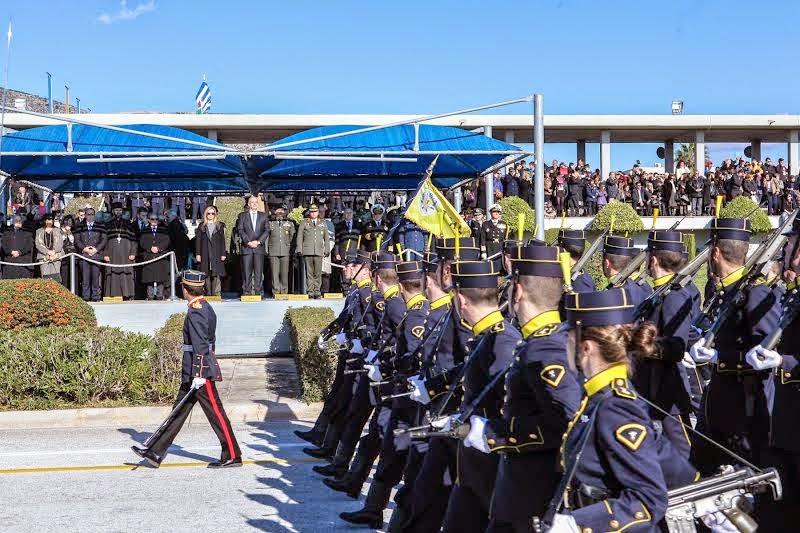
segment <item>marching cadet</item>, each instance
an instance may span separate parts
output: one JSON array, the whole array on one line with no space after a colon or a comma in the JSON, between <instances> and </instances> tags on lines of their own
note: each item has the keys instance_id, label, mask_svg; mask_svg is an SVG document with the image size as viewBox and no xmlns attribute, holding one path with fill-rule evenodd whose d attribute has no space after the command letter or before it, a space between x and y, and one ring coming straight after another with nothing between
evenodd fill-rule
<instances>
[{"instance_id":1,"label":"marching cadet","mask_svg":"<svg viewBox=\"0 0 800 533\"><path fill-rule=\"evenodd\" d=\"M286 210L284 206L279 206L274 211L274 219L268 222L269 234L267 244L267 253L269 261L273 296L277 294L287 294L289 290L289 272L291 253L291 247L295 237L296 229L294 223L286 218Z\"/></svg>"},{"instance_id":2,"label":"marching cadet","mask_svg":"<svg viewBox=\"0 0 800 533\"><path fill-rule=\"evenodd\" d=\"M784 278L790 280L786 287L781 326L783 331L775 350L768 349L759 344L749 350L745 356L745 361L757 371L771 373L762 383L766 395L771 398L769 439L761 451L761 464L775 467L780 475L783 491L782 499L777 502L768 496L757 500L755 517L762 531L792 531L800 521L800 442L797 437L797 428L800 423L800 333L798 290L796 276L800 269L800 220L796 218L790 231L785 233L788 237L784 250L785 271Z\"/></svg>"},{"instance_id":3,"label":"marching cadet","mask_svg":"<svg viewBox=\"0 0 800 533\"><path fill-rule=\"evenodd\" d=\"M167 450L179 432L195 403L199 402L212 428L218 437L222 450L220 461L209 463L208 468L223 468L241 466L242 461L240 449L214 383L223 379L215 354L214 347L216 339L216 315L209 303L203 297L205 287L206 275L198 271L187 270L180 275L184 299L188 301L188 309L183 327L183 354L181 384L175 404L178 410L165 426L159 429L145 448L133 446L132 450L154 468L158 468L166 455Z\"/></svg>"},{"instance_id":4,"label":"marching cadet","mask_svg":"<svg viewBox=\"0 0 800 533\"><path fill-rule=\"evenodd\" d=\"M383 525L383 511L386 507L393 487L401 481L411 443L409 437L397 437L392 433L396 429L407 429L414 424L416 417L416 404L408 398L395 398L390 401L390 418L383 430L380 458L362 510L351 513L341 513L340 517L349 523L364 524L376 529ZM393 357L382 357L373 365L380 366L380 380L392 377L392 373L403 376L419 370L419 358L418 354L425 331L425 321L429 311L429 303L423 292L422 281L424 274L421 262L417 261L397 262L396 268L401 296L405 302L405 311L396 332L396 347ZM404 393L405 386L395 379L395 384L392 394Z\"/></svg>"},{"instance_id":5,"label":"marching cadet","mask_svg":"<svg viewBox=\"0 0 800 533\"><path fill-rule=\"evenodd\" d=\"M330 253L327 227L324 221L319 220L319 208L313 203L309 209L309 216L301 222L297 231L295 248L296 254L303 257L305 270L306 284L306 291L310 298L317 299L321 298L322 268L323 257L328 257Z\"/></svg>"},{"instance_id":6,"label":"marching cadet","mask_svg":"<svg viewBox=\"0 0 800 533\"><path fill-rule=\"evenodd\" d=\"M381 204L375 204L371 209L372 217L363 227L361 245L363 249L369 252L374 252L380 249L379 242L385 240L389 230L389 226L384 219L385 207Z\"/></svg>"},{"instance_id":7,"label":"marching cadet","mask_svg":"<svg viewBox=\"0 0 800 533\"><path fill-rule=\"evenodd\" d=\"M561 450L561 462L567 484L565 494L560 485L548 513L544 518L552 533L569 533L583 531L659 531L658 525L667 508L667 488L660 464L658 444L647 406L637 395L629 381L632 371L628 352L654 353L655 328L651 323L633 327L634 307L625 289L610 289L600 292L567 294L565 306L568 324L572 327L567 348L571 367L579 369L586 378L584 385L585 395L578 410L568 427ZM565 509L558 509L564 500Z\"/></svg>"},{"instance_id":8,"label":"marching cadet","mask_svg":"<svg viewBox=\"0 0 800 533\"><path fill-rule=\"evenodd\" d=\"M472 350L462 368L464 394L461 410L470 409L486 418L501 418L500 410L503 399L503 386L498 381L487 391L483 391L498 372L509 367L513 360L513 352L522 335L502 316L497 303L498 272L493 262L485 261L457 261L452 264L451 273L457 289L455 299L461 315L472 328L474 339ZM485 531L490 516L490 507L498 461L497 455L480 452L481 442L468 438L458 443L456 481L451 493L443 527L444 532ZM460 422L455 414L440 429L448 432L451 426ZM482 418L472 415L469 422L476 427L475 433L480 433L478 426L482 424Z\"/></svg>"},{"instance_id":9,"label":"marching cadet","mask_svg":"<svg viewBox=\"0 0 800 533\"><path fill-rule=\"evenodd\" d=\"M490 207L490 219L486 221L481 225L478 239L483 259L495 256L503 250L503 243L507 235L508 230L508 226L506 222L502 220L502 206L495 204ZM497 268L499 268L501 263L498 257L494 257L491 261L495 262Z\"/></svg>"},{"instance_id":10,"label":"marching cadet","mask_svg":"<svg viewBox=\"0 0 800 533\"><path fill-rule=\"evenodd\" d=\"M564 251L569 253L572 267L580 260L583 255L586 242L585 233L583 230L576 230L560 229L557 240L558 246ZM581 272L579 276L572 282L572 287L575 292L590 292L595 291L595 284L593 279L587 272Z\"/></svg>"},{"instance_id":11,"label":"marching cadet","mask_svg":"<svg viewBox=\"0 0 800 533\"><path fill-rule=\"evenodd\" d=\"M605 237L603 250L602 267L604 276L610 279L626 268L630 263L640 252L633 244L633 240L625 237L609 235ZM640 272L635 272L614 288L626 288L633 299L635 306L644 300L652 293L652 287L644 280L640 280Z\"/></svg>"},{"instance_id":12,"label":"marching cadet","mask_svg":"<svg viewBox=\"0 0 800 533\"><path fill-rule=\"evenodd\" d=\"M717 332L714 348L704 346L704 340L700 339L690 349L689 354L698 363L710 363L714 365L711 379L704 393L702 413L698 420L698 429L752 462L759 463L759 451L767 445L770 420L767 399L762 388L763 381L769 378L770 370L757 370L745 360L746 351L759 343L779 324L780 306L770 286L762 284L746 286L738 297L737 308L721 326ZM745 219L715 218L711 230L710 270L719 277L715 297L722 299L732 290L738 290L738 282L745 274L744 265L747 254L751 230L749 221ZM703 441L698 440L693 443L692 461L705 474L714 472L724 459L719 450Z\"/></svg>"},{"instance_id":13,"label":"marching cadet","mask_svg":"<svg viewBox=\"0 0 800 533\"><path fill-rule=\"evenodd\" d=\"M485 453L499 453L501 457L491 506L492 514L487 532L529 532L533 518L543 514L559 479L554 469L563 433L579 407L582 391L576 372L569 367L567 359L567 329L562 327L558 309L562 294L563 273L557 248L539 245L512 248L511 255L514 277L513 304L521 326L523 341L516 347L514 361L505 376L505 396L500 418L481 419L481 424L472 425L467 440L477 443L476 449Z\"/></svg>"},{"instance_id":14,"label":"marching cadet","mask_svg":"<svg viewBox=\"0 0 800 533\"><path fill-rule=\"evenodd\" d=\"M649 316L643 318L656 326L659 337L656 350L650 358L640 354L634 362L636 371L632 379L639 393L679 420L671 418L656 410L651 410L649 415L661 425L663 433L682 457L688 458L691 444L688 435L681 422L689 422L692 409L688 371L697 383L697 375L694 369L688 369L683 363L688 344L692 319L698 314L699 291L692 282L685 287L669 291L653 309ZM648 237L648 270L656 288L670 282L677 272L683 268L688 260L682 234L676 231L651 231Z\"/></svg>"},{"instance_id":15,"label":"marching cadet","mask_svg":"<svg viewBox=\"0 0 800 533\"><path fill-rule=\"evenodd\" d=\"M368 351L363 360L367 377L372 381L382 381L379 357L387 358L386 350L390 354L397 341L397 329L405 314L406 306L401 294L396 270L397 256L387 252L375 252L372 256L372 265L378 294L373 293L374 308L379 315L376 325L375 334L364 348ZM333 490L346 493L353 499L357 499L368 476L373 463L381 448L381 439L391 415L391 406L381 400L381 387L375 387L370 392L370 402L375 407L368 426L368 433L360 438L356 455L347 473L340 479L324 479L323 483ZM362 433L360 427L356 434Z\"/></svg>"}]
</instances>

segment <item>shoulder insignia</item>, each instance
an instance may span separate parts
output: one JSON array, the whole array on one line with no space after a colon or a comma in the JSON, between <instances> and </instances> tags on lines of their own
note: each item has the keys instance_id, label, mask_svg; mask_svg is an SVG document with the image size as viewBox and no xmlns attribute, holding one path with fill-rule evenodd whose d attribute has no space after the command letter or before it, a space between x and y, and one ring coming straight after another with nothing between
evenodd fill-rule
<instances>
[{"instance_id":1,"label":"shoulder insignia","mask_svg":"<svg viewBox=\"0 0 800 533\"><path fill-rule=\"evenodd\" d=\"M620 397L633 400L637 397L635 392L629 388L627 380L622 378L618 378L614 380L611 386L615 394Z\"/></svg>"},{"instance_id":2,"label":"shoulder insignia","mask_svg":"<svg viewBox=\"0 0 800 533\"><path fill-rule=\"evenodd\" d=\"M541 337L548 336L555 332L558 328L559 330L560 324L550 324L542 327L537 330L533 333L533 337Z\"/></svg>"},{"instance_id":3,"label":"shoulder insignia","mask_svg":"<svg viewBox=\"0 0 800 533\"><path fill-rule=\"evenodd\" d=\"M200 309L202 308L202 304L199 302L193 302L190 306L194 309Z\"/></svg>"},{"instance_id":4,"label":"shoulder insignia","mask_svg":"<svg viewBox=\"0 0 800 533\"><path fill-rule=\"evenodd\" d=\"M540 373L540 377L544 382L553 387L558 387L566 372L564 366L557 364L552 364L544 367Z\"/></svg>"},{"instance_id":5,"label":"shoulder insignia","mask_svg":"<svg viewBox=\"0 0 800 533\"><path fill-rule=\"evenodd\" d=\"M624 445L632 451L636 451L640 446L644 440L647 434L647 429L643 425L636 423L630 423L620 426L615 432L616 438Z\"/></svg>"},{"instance_id":6,"label":"shoulder insignia","mask_svg":"<svg viewBox=\"0 0 800 533\"><path fill-rule=\"evenodd\" d=\"M493 333L497 333L501 332L505 330L505 326L504 322L499 322L492 327L491 330Z\"/></svg>"},{"instance_id":7,"label":"shoulder insignia","mask_svg":"<svg viewBox=\"0 0 800 533\"><path fill-rule=\"evenodd\" d=\"M418 310L422 308L423 306L423 302L418 302L418 303L413 305L412 308L412 310Z\"/></svg>"},{"instance_id":8,"label":"shoulder insignia","mask_svg":"<svg viewBox=\"0 0 800 533\"><path fill-rule=\"evenodd\" d=\"M369 295L365 298L365 303L369 303L372 299L372 297L373 296Z\"/></svg>"},{"instance_id":9,"label":"shoulder insignia","mask_svg":"<svg viewBox=\"0 0 800 533\"><path fill-rule=\"evenodd\" d=\"M384 301L380 301L375 304L375 306L378 310L382 312L385 311L385 303Z\"/></svg>"},{"instance_id":10,"label":"shoulder insignia","mask_svg":"<svg viewBox=\"0 0 800 533\"><path fill-rule=\"evenodd\" d=\"M411 333L416 337L420 339L422 339L423 335L425 331L425 327L421 325L417 325L419 326L415 326L411 329Z\"/></svg>"}]
</instances>

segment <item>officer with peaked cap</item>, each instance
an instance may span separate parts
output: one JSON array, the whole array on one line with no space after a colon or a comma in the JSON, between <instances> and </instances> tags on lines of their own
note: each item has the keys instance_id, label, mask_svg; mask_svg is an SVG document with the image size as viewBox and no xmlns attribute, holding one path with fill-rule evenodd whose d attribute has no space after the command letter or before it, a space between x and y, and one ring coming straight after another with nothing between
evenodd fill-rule
<instances>
[{"instance_id":1,"label":"officer with peaked cap","mask_svg":"<svg viewBox=\"0 0 800 533\"><path fill-rule=\"evenodd\" d=\"M313 204L309 207L309 216L300 223L297 231L295 249L297 254L303 257L306 279L306 291L310 298L317 299L321 297L322 267L323 257L328 257L330 253L328 237L328 230L325 222L319 219L319 208Z\"/></svg>"},{"instance_id":2,"label":"officer with peaked cap","mask_svg":"<svg viewBox=\"0 0 800 533\"><path fill-rule=\"evenodd\" d=\"M499 204L493 204L490 209L490 219L484 222L481 226L478 240L483 258L487 258L495 256L503 251L503 243L507 235L508 229L508 225L502 218L502 206ZM493 260L499 268L500 262L499 257L494 257Z\"/></svg>"}]
</instances>

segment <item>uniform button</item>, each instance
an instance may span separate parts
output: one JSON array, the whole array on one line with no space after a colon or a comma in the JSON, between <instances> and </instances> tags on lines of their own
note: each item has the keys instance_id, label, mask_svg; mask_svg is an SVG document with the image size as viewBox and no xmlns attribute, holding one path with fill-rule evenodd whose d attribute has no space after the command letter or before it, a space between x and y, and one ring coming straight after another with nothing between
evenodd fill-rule
<instances>
[{"instance_id":1,"label":"uniform button","mask_svg":"<svg viewBox=\"0 0 800 533\"><path fill-rule=\"evenodd\" d=\"M504 410L502 407L500 410L500 415L503 416L504 416Z\"/></svg>"},{"instance_id":2,"label":"uniform button","mask_svg":"<svg viewBox=\"0 0 800 533\"><path fill-rule=\"evenodd\" d=\"M619 521L615 520L611 520L609 523L609 525L612 529L616 529L619 528Z\"/></svg>"},{"instance_id":3,"label":"uniform button","mask_svg":"<svg viewBox=\"0 0 800 533\"><path fill-rule=\"evenodd\" d=\"M592 529L587 527L588 528L583 528L581 529L581 533L592 533Z\"/></svg>"},{"instance_id":4,"label":"uniform button","mask_svg":"<svg viewBox=\"0 0 800 533\"><path fill-rule=\"evenodd\" d=\"M719 368L725 368L726 366L727 365L723 362L722 362L720 363L719 364Z\"/></svg>"},{"instance_id":5,"label":"uniform button","mask_svg":"<svg viewBox=\"0 0 800 533\"><path fill-rule=\"evenodd\" d=\"M784 376L785 378L789 378L791 377L791 373L789 372L784 372Z\"/></svg>"},{"instance_id":6,"label":"uniform button","mask_svg":"<svg viewBox=\"0 0 800 533\"><path fill-rule=\"evenodd\" d=\"M448 390L450 389L450 385L448 384L449 385L445 385L445 389Z\"/></svg>"},{"instance_id":7,"label":"uniform button","mask_svg":"<svg viewBox=\"0 0 800 533\"><path fill-rule=\"evenodd\" d=\"M517 443L517 439L513 437L509 437L508 440L511 444L515 444Z\"/></svg>"},{"instance_id":8,"label":"uniform button","mask_svg":"<svg viewBox=\"0 0 800 533\"><path fill-rule=\"evenodd\" d=\"M491 439L487 439L487 444L491 445L490 446L495 444L497 442L494 439L490 438Z\"/></svg>"},{"instance_id":9,"label":"uniform button","mask_svg":"<svg viewBox=\"0 0 800 533\"><path fill-rule=\"evenodd\" d=\"M741 364L737 364L736 367L738 369L742 369L743 367L743 365Z\"/></svg>"},{"instance_id":10,"label":"uniform button","mask_svg":"<svg viewBox=\"0 0 800 533\"><path fill-rule=\"evenodd\" d=\"M518 355L516 358L515 356L515 361L518 362L520 361L520 357Z\"/></svg>"},{"instance_id":11,"label":"uniform button","mask_svg":"<svg viewBox=\"0 0 800 533\"><path fill-rule=\"evenodd\" d=\"M528 435L529 440L530 439L535 440L537 439L537 435L532 433ZM566 436L565 434L564 436Z\"/></svg>"},{"instance_id":12,"label":"uniform button","mask_svg":"<svg viewBox=\"0 0 800 533\"><path fill-rule=\"evenodd\" d=\"M643 512L639 511L634 514L634 518L638 520L643 519L645 516Z\"/></svg>"}]
</instances>

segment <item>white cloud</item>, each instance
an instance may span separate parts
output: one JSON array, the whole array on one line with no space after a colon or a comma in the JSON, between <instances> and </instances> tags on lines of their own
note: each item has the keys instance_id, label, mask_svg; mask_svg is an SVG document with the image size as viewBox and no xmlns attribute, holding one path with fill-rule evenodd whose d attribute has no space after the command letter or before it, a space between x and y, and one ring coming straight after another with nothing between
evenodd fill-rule
<instances>
[{"instance_id":1,"label":"white cloud","mask_svg":"<svg viewBox=\"0 0 800 533\"><path fill-rule=\"evenodd\" d=\"M131 9L128 6L127 0L120 0L120 10L116 13L111 13L103 12L97 17L97 21L104 24L112 24L121 21L133 20L145 13L155 11L156 7L155 0L150 0L146 2L141 2Z\"/></svg>"}]
</instances>

